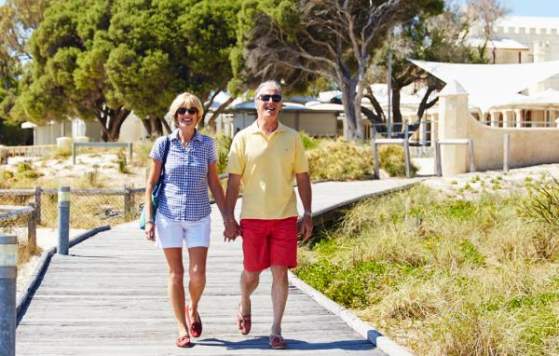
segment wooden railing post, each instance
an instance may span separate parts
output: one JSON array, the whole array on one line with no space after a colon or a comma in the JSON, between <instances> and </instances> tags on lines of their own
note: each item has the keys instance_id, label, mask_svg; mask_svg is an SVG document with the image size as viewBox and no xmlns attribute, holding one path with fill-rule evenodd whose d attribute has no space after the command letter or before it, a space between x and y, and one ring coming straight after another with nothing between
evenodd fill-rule
<instances>
[{"instance_id":1,"label":"wooden railing post","mask_svg":"<svg viewBox=\"0 0 559 356\"><path fill-rule=\"evenodd\" d=\"M132 192L130 188L126 184L124 187L124 215L125 219L127 219L131 217L132 213L133 202L132 201Z\"/></svg>"},{"instance_id":2,"label":"wooden railing post","mask_svg":"<svg viewBox=\"0 0 559 356\"><path fill-rule=\"evenodd\" d=\"M34 203L30 203L29 206L33 208L33 210L28 216L28 232L27 236L28 244L27 249L32 253L36 250L37 244L36 240L37 236L37 218L36 220L37 209Z\"/></svg>"},{"instance_id":3,"label":"wooden railing post","mask_svg":"<svg viewBox=\"0 0 559 356\"><path fill-rule=\"evenodd\" d=\"M41 202L42 188L40 187L36 187L35 190L35 199L34 203L35 207L35 216L36 224L41 224Z\"/></svg>"},{"instance_id":4,"label":"wooden railing post","mask_svg":"<svg viewBox=\"0 0 559 356\"><path fill-rule=\"evenodd\" d=\"M15 356L16 322L17 324L16 303L17 251L17 236L5 236L0 234L0 326L0 355L11 356Z\"/></svg>"}]
</instances>

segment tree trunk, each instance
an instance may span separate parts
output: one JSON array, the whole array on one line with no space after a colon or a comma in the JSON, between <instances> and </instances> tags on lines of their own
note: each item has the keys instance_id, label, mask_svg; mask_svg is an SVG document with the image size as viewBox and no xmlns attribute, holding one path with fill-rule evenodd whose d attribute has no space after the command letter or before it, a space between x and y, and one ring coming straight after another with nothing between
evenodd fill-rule
<instances>
[{"instance_id":1,"label":"tree trunk","mask_svg":"<svg viewBox=\"0 0 559 356\"><path fill-rule=\"evenodd\" d=\"M398 129L393 131L402 131L403 129L402 121L402 116L400 108L401 100L400 87L393 84L392 91L392 113L393 113L392 117L394 128Z\"/></svg>"},{"instance_id":2,"label":"tree trunk","mask_svg":"<svg viewBox=\"0 0 559 356\"><path fill-rule=\"evenodd\" d=\"M350 79L344 81L344 83L340 86L342 94L342 105L343 103L345 117L344 138L348 140L363 139L363 133L361 121L361 116L356 113L360 110L360 102L356 105L357 98L356 91L356 82Z\"/></svg>"},{"instance_id":3,"label":"tree trunk","mask_svg":"<svg viewBox=\"0 0 559 356\"><path fill-rule=\"evenodd\" d=\"M110 141L114 142L118 141L121 127L123 123L130 113L131 111L121 107L110 111L111 115L109 122L109 126L108 128L110 135L109 137Z\"/></svg>"}]
</instances>

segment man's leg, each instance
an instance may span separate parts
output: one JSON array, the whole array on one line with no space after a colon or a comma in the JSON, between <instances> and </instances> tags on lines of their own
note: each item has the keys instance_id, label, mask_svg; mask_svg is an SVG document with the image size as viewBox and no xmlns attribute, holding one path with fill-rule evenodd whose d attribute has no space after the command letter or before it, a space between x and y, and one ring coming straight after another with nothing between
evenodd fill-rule
<instances>
[{"instance_id":1,"label":"man's leg","mask_svg":"<svg viewBox=\"0 0 559 356\"><path fill-rule=\"evenodd\" d=\"M271 333L275 335L281 335L281 325L282 319L285 309L288 296L288 282L287 267L283 266L273 265L271 268L273 280L271 293L273 306L273 323Z\"/></svg>"},{"instance_id":2,"label":"man's leg","mask_svg":"<svg viewBox=\"0 0 559 356\"><path fill-rule=\"evenodd\" d=\"M250 297L259 284L259 278L260 272L251 272L244 270L241 274L240 284L241 288L241 295L240 312L242 316L251 315L251 302Z\"/></svg>"}]
</instances>

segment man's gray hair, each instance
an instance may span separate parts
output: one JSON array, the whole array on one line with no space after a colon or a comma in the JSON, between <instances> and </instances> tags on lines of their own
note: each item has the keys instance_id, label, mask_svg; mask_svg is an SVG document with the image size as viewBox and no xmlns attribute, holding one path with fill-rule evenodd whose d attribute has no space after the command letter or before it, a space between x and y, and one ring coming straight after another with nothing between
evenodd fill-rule
<instances>
[{"instance_id":1,"label":"man's gray hair","mask_svg":"<svg viewBox=\"0 0 559 356\"><path fill-rule=\"evenodd\" d=\"M277 81L273 80L267 80L269 81L262 82L257 88L255 92L255 102L257 101L261 91L266 87L267 87L271 86L281 94L281 87L279 83Z\"/></svg>"}]
</instances>

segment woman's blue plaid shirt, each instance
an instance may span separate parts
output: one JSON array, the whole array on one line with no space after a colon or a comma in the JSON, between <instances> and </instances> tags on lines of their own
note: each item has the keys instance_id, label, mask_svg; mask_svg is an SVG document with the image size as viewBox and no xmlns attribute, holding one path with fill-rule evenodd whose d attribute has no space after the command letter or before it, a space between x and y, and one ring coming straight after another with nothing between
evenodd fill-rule
<instances>
[{"instance_id":1,"label":"woman's blue plaid shirt","mask_svg":"<svg viewBox=\"0 0 559 356\"><path fill-rule=\"evenodd\" d=\"M181 144L177 129L168 136L170 140L169 150L166 161L163 182L163 191L159 198L159 204L157 212L172 220L179 221L197 221L209 215L211 211L209 202L207 177L209 164L216 161L215 143L213 139L196 131L188 146L185 147ZM150 154L151 158L161 161L163 156L165 143L165 135L156 140Z\"/></svg>"}]
</instances>

